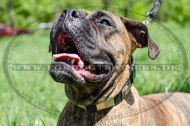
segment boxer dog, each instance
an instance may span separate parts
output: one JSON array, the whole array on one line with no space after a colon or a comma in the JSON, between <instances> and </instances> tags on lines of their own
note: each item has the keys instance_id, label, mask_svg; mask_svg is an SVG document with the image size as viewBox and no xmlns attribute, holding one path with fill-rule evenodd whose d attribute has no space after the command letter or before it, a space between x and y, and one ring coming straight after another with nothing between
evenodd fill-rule
<instances>
[{"instance_id":1,"label":"boxer dog","mask_svg":"<svg viewBox=\"0 0 190 126\"><path fill-rule=\"evenodd\" d=\"M132 56L133 52L138 48L148 47L148 54L151 59L155 59L160 51L158 47L149 36L147 27L143 23L118 16L106 11L101 11L89 12L84 10L70 9L66 9L61 15L53 27L50 34L50 51L52 51L53 61L50 67L50 74L55 81L61 83L65 83L65 91L69 100L59 118L57 125L62 126L113 126L117 125L128 126L186 126L190 125L190 95L183 93L175 93L167 100L159 104L160 101L166 94L156 94L139 97L138 92L132 84L134 77L134 62Z\"/></svg>"}]
</instances>

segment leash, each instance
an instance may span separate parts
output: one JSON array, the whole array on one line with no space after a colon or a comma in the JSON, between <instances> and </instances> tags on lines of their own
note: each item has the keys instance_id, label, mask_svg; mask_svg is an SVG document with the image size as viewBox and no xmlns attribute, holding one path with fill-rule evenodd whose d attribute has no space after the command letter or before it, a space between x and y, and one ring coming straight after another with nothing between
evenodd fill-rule
<instances>
[{"instance_id":1,"label":"leash","mask_svg":"<svg viewBox=\"0 0 190 126\"><path fill-rule=\"evenodd\" d=\"M142 22L146 25L148 25L152 20L154 16L155 16L163 2L163 0L155 0L154 6L148 11L146 20Z\"/></svg>"},{"instance_id":2,"label":"leash","mask_svg":"<svg viewBox=\"0 0 190 126\"><path fill-rule=\"evenodd\" d=\"M131 71L130 76L128 80L122 88L122 90L113 98L111 98L107 100L100 102L94 105L93 104L91 105L86 106L76 105L79 107L85 110L86 111L90 112L94 112L101 111L101 110L113 107L117 105L121 102L122 102L125 97L129 92L131 88L133 81L134 83L135 73L135 64L134 59L135 58L131 57L130 67Z\"/></svg>"}]
</instances>

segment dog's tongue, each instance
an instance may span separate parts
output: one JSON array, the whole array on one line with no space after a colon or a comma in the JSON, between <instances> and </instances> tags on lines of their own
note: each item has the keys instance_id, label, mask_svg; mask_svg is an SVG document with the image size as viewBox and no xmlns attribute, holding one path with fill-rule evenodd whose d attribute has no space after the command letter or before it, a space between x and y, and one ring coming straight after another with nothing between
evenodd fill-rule
<instances>
[{"instance_id":1,"label":"dog's tongue","mask_svg":"<svg viewBox=\"0 0 190 126\"><path fill-rule=\"evenodd\" d=\"M83 62L77 54L70 54L66 53L62 53L60 54L54 54L53 57L54 60L61 60L68 59L73 60L73 64L75 61L79 67L82 68L84 67L84 63Z\"/></svg>"},{"instance_id":2,"label":"dog's tongue","mask_svg":"<svg viewBox=\"0 0 190 126\"><path fill-rule=\"evenodd\" d=\"M99 79L99 76L96 75L91 73L91 72L84 69L75 69L76 73L80 75L81 76L82 76L91 80L95 80Z\"/></svg>"},{"instance_id":3,"label":"dog's tongue","mask_svg":"<svg viewBox=\"0 0 190 126\"><path fill-rule=\"evenodd\" d=\"M75 69L76 73L80 75L81 76L85 77L92 80L93 79L95 78L95 75L91 73L91 72L84 69Z\"/></svg>"},{"instance_id":4,"label":"dog's tongue","mask_svg":"<svg viewBox=\"0 0 190 126\"><path fill-rule=\"evenodd\" d=\"M82 76L92 80L98 79L98 75L97 77L96 75L91 73L90 71L86 70L85 71L84 64L84 63L77 54L71 54L63 53L61 54L54 54L53 57L54 60L58 60L61 61L65 59L75 60L75 63L76 61L78 67L76 67L73 65L71 65L73 69L76 73L78 76Z\"/></svg>"}]
</instances>

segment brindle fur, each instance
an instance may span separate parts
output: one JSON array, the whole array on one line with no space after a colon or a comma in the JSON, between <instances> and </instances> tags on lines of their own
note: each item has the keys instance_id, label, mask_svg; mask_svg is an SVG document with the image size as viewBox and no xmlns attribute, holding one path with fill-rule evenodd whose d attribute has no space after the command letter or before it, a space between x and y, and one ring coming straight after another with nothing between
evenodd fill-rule
<instances>
[{"instance_id":1,"label":"brindle fur","mask_svg":"<svg viewBox=\"0 0 190 126\"><path fill-rule=\"evenodd\" d=\"M170 97L166 100L157 105L167 94L156 94L144 96L139 96L138 91L132 85L130 92L120 104L114 107L97 112L90 113L84 110L73 104L74 103L80 105L88 105L92 103L100 102L113 97L119 92L125 83L129 78L130 73L129 69L122 69L122 66L128 63L132 54L136 48L146 47L152 45L150 38L148 37L146 43L141 42L137 41L138 39L138 32L143 29L143 31L148 35L146 26L139 22L129 20L115 15L109 12L103 11L92 12L92 13L83 10L82 12L86 18L93 20L97 20L102 13L109 16L115 25L115 30L110 34L108 34L103 38L101 34L105 34L103 30L98 27L96 23L92 22L89 24L92 26L88 32L99 32L96 35L98 41L98 45L101 49L106 50L113 56L115 60L115 64L118 69L117 71L115 70L110 78L104 84L88 85L81 86L71 85L66 84L65 88L67 96L69 100L61 114L58 121L58 126L94 126L92 125L101 126L112 126L116 125L127 126L188 126L190 123L190 95L183 93L175 93ZM149 48L149 55L154 59L158 52L157 45ZM140 28L135 31L134 32L134 28L136 27ZM80 36L81 38L84 36Z\"/></svg>"}]
</instances>

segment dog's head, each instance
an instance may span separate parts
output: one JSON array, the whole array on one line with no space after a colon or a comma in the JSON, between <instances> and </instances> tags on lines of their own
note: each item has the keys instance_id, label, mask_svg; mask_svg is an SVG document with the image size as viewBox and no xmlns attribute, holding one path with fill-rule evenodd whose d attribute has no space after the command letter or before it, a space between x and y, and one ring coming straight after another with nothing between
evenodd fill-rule
<instances>
[{"instance_id":1,"label":"dog's head","mask_svg":"<svg viewBox=\"0 0 190 126\"><path fill-rule=\"evenodd\" d=\"M105 84L112 77L114 72L116 72L116 69L121 70L122 65L128 64L129 61L132 54L136 48L148 47L149 55L152 59L156 58L157 54L159 53L159 49L157 45L150 39L147 28L144 24L140 22L134 21L121 17L115 15L109 12L103 11L88 12L84 10L79 11L75 9L66 9L61 15L58 20L54 25L51 32L50 37L51 41L50 48L50 52L52 49L53 58L53 62L50 68L50 74L55 81L67 84L79 86L83 86L96 83L101 84ZM123 71L117 71L118 73ZM99 85L93 85L96 87Z\"/></svg>"}]
</instances>

